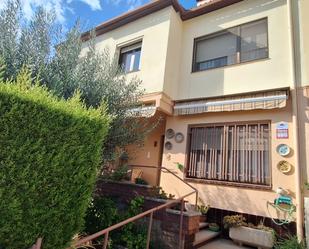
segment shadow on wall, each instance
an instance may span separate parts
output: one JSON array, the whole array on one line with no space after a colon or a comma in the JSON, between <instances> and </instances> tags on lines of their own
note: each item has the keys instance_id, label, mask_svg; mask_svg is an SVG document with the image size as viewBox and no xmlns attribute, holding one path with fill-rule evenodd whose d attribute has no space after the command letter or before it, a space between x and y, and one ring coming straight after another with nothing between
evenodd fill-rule
<instances>
[{"instance_id":1,"label":"shadow on wall","mask_svg":"<svg viewBox=\"0 0 309 249\"><path fill-rule=\"evenodd\" d=\"M309 135L309 87L305 87L307 88L302 88L298 89L299 93L298 91L300 101L300 105L299 118L300 116L299 129L301 131L305 131L306 134L300 134L300 153L301 157L300 159L301 165L304 165L305 167L303 170L303 175L304 173L303 180L304 178L306 182L309 182L308 175L309 172L307 171L306 166L309 162L309 141L308 143Z\"/></svg>"},{"instance_id":2,"label":"shadow on wall","mask_svg":"<svg viewBox=\"0 0 309 249\"><path fill-rule=\"evenodd\" d=\"M230 187L214 186L209 186L212 188L201 186L199 189L200 197L207 202L205 203L211 206L217 206L218 201L220 203L220 207L228 210L235 211L243 212L247 209L252 210L260 210L260 209L255 202L252 202L252 196L250 199L248 192L238 189ZM265 207L268 200L265 198Z\"/></svg>"},{"instance_id":3,"label":"shadow on wall","mask_svg":"<svg viewBox=\"0 0 309 249\"><path fill-rule=\"evenodd\" d=\"M227 82L224 69L218 70L211 70L206 74L202 72L191 74L191 67L188 67L189 63L183 61L192 61L193 39L199 37L228 28L232 28L233 24L229 27L226 26L227 23L232 23L242 18L246 17L272 9L277 8L286 4L286 0L260 0L258 1L245 1L229 7L234 9L231 11L221 10L207 14L207 27L205 32L202 28L194 27L195 22L189 20L188 23L189 27L183 37L190 36L184 44L184 51L182 60L184 63L181 70L183 81L180 81L178 92L178 99L197 98L202 98L205 96L219 96L227 94L228 89L233 89L233 84L238 82L231 81ZM223 54L220 48L218 49L209 49L214 53L218 53L218 56L215 56L216 60L212 61L212 63L222 63L228 66L231 65L235 65L237 56L235 51L230 54ZM257 47L254 40L247 39L242 41L242 47L252 48ZM234 31L232 29L229 35L225 34L226 37L221 41L217 39L216 44L219 46L231 39ZM229 53L234 49L232 44L229 46L225 44L225 50ZM245 58L251 56L250 53L243 55L245 55L243 62L252 61ZM209 46L214 47L214 43L211 41ZM265 56L261 56L260 58L267 58L266 51L265 52ZM207 58L207 61L212 59L214 58ZM244 87L246 89L250 91L250 88ZM204 88L205 92L200 90ZM263 53L263 51L259 51L259 53ZM206 24L206 21L201 23ZM203 47L203 45L197 47Z\"/></svg>"},{"instance_id":4,"label":"shadow on wall","mask_svg":"<svg viewBox=\"0 0 309 249\"><path fill-rule=\"evenodd\" d=\"M236 11L231 15L220 15L216 18L214 18L210 21L219 27L224 23L242 18L256 13L261 13L270 9L277 8L286 4L287 0L258 0L260 1L255 1L256 3L254 7L248 7L247 9L243 9L241 6L241 10ZM246 1L249 2L253 2L251 1Z\"/></svg>"}]
</instances>

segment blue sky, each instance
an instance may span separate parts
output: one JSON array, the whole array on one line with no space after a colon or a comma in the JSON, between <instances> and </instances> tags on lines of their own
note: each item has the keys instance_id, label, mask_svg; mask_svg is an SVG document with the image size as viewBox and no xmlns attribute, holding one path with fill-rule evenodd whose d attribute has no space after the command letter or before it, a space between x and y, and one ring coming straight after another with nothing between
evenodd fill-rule
<instances>
[{"instance_id":1,"label":"blue sky","mask_svg":"<svg viewBox=\"0 0 309 249\"><path fill-rule=\"evenodd\" d=\"M43 6L48 9L54 9L56 17L58 22L64 25L69 28L73 25L76 19L80 18L84 27L88 29L93 27L109 19L119 15L127 11L138 7L150 1L151 0L21 0L22 5L24 14L29 20L33 14L34 10L39 6ZM196 0L179 0L185 8L190 8L196 4ZM0 10L5 4L6 0L0 0Z\"/></svg>"},{"instance_id":2,"label":"blue sky","mask_svg":"<svg viewBox=\"0 0 309 249\"><path fill-rule=\"evenodd\" d=\"M72 20L78 16L80 17L83 22L87 22L87 26L92 27L97 25L104 21L121 14L131 9L133 9L150 1L148 0L100 0L100 4L101 8L100 10L92 10L89 6L85 6L84 2L75 1L71 3L71 7L75 10L75 14L69 13L69 20ZM190 8L196 4L196 0L180 0L181 4L186 8ZM89 0L92 1L94 0Z\"/></svg>"}]
</instances>

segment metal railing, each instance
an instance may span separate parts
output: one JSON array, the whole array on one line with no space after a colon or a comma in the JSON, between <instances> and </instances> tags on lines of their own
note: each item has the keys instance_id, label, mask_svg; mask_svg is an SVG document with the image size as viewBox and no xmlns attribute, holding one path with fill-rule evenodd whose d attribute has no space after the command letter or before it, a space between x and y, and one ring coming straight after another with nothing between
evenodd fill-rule
<instances>
[{"instance_id":1,"label":"metal railing","mask_svg":"<svg viewBox=\"0 0 309 249\"><path fill-rule=\"evenodd\" d=\"M174 176L193 189L193 191L174 200L170 200L166 203L146 211L107 228L92 235L86 237L74 243L71 248L77 248L86 244L86 243L90 243L94 240L100 237L104 236L103 249L107 249L108 247L109 236L111 232L128 224L149 216L149 222L148 226L147 235L146 249L149 249L153 221L153 217L154 213L164 209L169 208L176 205L180 203L181 205L180 211L179 232L179 240L178 249L182 249L184 245L183 242L183 228L184 206L185 197L186 198L194 194L196 195L196 206L197 204L198 196L198 192L196 188L195 188L168 169L164 167L159 168L154 166L139 166L135 165L130 167L144 168L143 167L160 169L161 171L164 170Z\"/></svg>"},{"instance_id":2,"label":"metal railing","mask_svg":"<svg viewBox=\"0 0 309 249\"><path fill-rule=\"evenodd\" d=\"M165 167L152 166L136 165L129 165L129 167L134 168L143 168L154 169L162 171L163 173L167 173L166 172L172 175L179 180L184 184L191 188L195 193L195 207L197 207L198 199L198 190L189 183L187 182L176 174L169 169Z\"/></svg>"}]
</instances>

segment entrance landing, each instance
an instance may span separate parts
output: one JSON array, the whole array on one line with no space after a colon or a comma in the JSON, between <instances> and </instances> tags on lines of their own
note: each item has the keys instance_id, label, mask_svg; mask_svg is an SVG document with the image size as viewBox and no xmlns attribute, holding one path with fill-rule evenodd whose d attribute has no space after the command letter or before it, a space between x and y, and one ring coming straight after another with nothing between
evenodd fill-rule
<instances>
[{"instance_id":1,"label":"entrance landing","mask_svg":"<svg viewBox=\"0 0 309 249\"><path fill-rule=\"evenodd\" d=\"M217 239L219 240L215 240L199 248L200 249L252 249L251 247L239 246L234 243L232 242L234 241L222 239Z\"/></svg>"}]
</instances>

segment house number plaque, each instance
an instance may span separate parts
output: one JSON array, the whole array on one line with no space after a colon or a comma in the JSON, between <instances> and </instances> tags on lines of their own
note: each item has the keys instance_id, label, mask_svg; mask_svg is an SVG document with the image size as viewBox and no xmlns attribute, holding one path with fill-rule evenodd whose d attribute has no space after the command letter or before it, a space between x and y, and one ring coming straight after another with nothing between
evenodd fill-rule
<instances>
[{"instance_id":1,"label":"house number plaque","mask_svg":"<svg viewBox=\"0 0 309 249\"><path fill-rule=\"evenodd\" d=\"M276 129L276 138L279 139L287 139L289 138L289 134L288 123L284 122L279 122L281 123L277 124Z\"/></svg>"}]
</instances>

